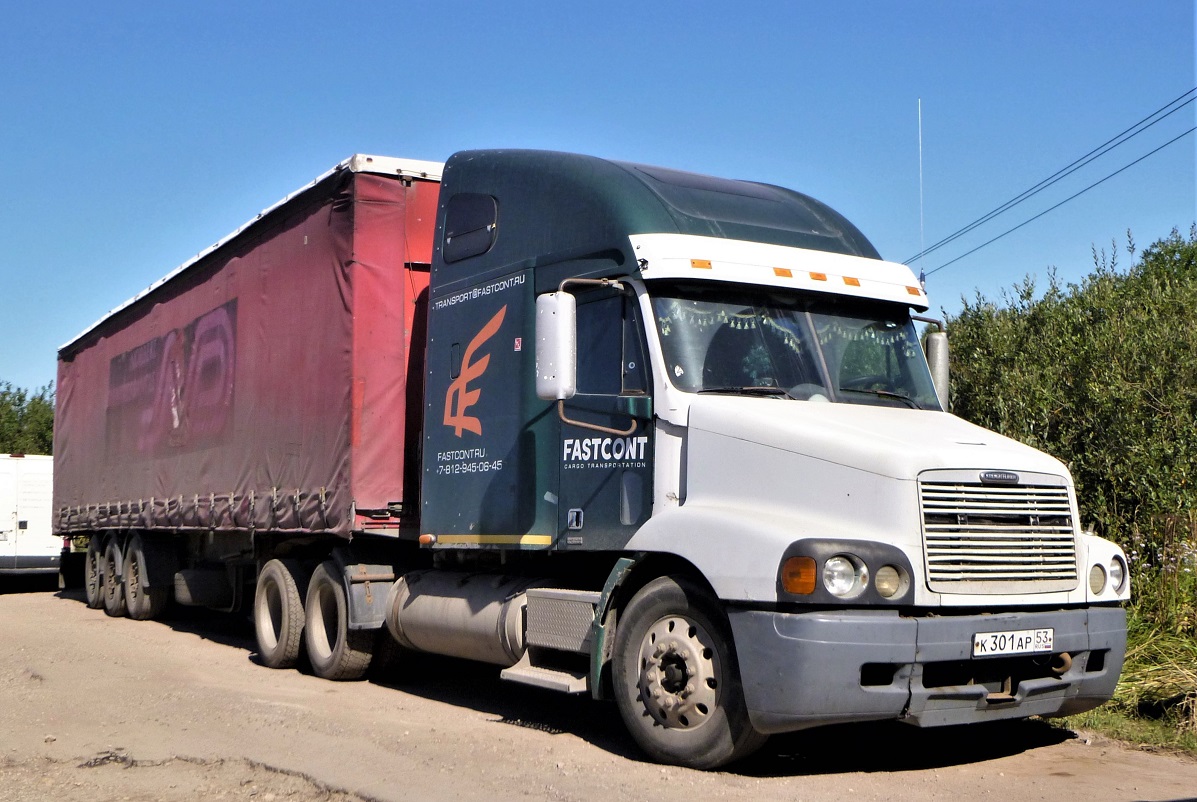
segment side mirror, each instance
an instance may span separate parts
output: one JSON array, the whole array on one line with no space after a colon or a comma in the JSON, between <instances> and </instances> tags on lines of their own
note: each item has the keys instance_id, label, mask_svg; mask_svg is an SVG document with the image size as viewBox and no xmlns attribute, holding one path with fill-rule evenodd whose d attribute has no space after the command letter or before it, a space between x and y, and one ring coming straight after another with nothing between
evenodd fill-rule
<instances>
[{"instance_id":1,"label":"side mirror","mask_svg":"<svg viewBox=\"0 0 1197 802\"><path fill-rule=\"evenodd\" d=\"M941 404L945 410L950 409L949 386L949 346L946 332L942 330L927 333L925 339L926 356L935 388Z\"/></svg>"},{"instance_id":2,"label":"side mirror","mask_svg":"<svg viewBox=\"0 0 1197 802\"><path fill-rule=\"evenodd\" d=\"M576 298L565 290L538 296L536 303L535 351L536 367L536 393L541 400L562 400L572 398L577 392L576 371L577 354L576 335Z\"/></svg>"}]
</instances>

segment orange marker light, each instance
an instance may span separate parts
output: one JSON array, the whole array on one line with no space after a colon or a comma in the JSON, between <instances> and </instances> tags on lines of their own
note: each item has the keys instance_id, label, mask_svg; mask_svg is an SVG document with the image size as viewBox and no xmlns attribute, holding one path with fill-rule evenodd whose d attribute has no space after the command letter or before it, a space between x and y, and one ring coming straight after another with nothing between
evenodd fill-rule
<instances>
[{"instance_id":1,"label":"orange marker light","mask_svg":"<svg viewBox=\"0 0 1197 802\"><path fill-rule=\"evenodd\" d=\"M428 546L436 544L436 536L432 534L421 534L419 538L419 544L423 546Z\"/></svg>"},{"instance_id":2,"label":"orange marker light","mask_svg":"<svg viewBox=\"0 0 1197 802\"><path fill-rule=\"evenodd\" d=\"M710 260L691 259L691 267L697 269L712 269L712 264Z\"/></svg>"},{"instance_id":3,"label":"orange marker light","mask_svg":"<svg viewBox=\"0 0 1197 802\"><path fill-rule=\"evenodd\" d=\"M787 593L795 595L810 595L815 591L817 577L816 564L813 558L802 556L788 558L783 564L781 574L781 583L783 588Z\"/></svg>"},{"instance_id":4,"label":"orange marker light","mask_svg":"<svg viewBox=\"0 0 1197 802\"><path fill-rule=\"evenodd\" d=\"M780 277L791 278L793 274L791 270L784 268L774 267L773 269L774 275Z\"/></svg>"},{"instance_id":5,"label":"orange marker light","mask_svg":"<svg viewBox=\"0 0 1197 802\"><path fill-rule=\"evenodd\" d=\"M823 273L811 272L810 271L809 275L812 280L819 281L827 281L827 275Z\"/></svg>"},{"instance_id":6,"label":"orange marker light","mask_svg":"<svg viewBox=\"0 0 1197 802\"><path fill-rule=\"evenodd\" d=\"M920 289L918 287L908 286L907 285L906 289L909 295L919 296L922 294Z\"/></svg>"},{"instance_id":7,"label":"orange marker light","mask_svg":"<svg viewBox=\"0 0 1197 802\"><path fill-rule=\"evenodd\" d=\"M859 279L852 277L844 276L843 281L845 285L856 287L860 287L861 285Z\"/></svg>"}]
</instances>

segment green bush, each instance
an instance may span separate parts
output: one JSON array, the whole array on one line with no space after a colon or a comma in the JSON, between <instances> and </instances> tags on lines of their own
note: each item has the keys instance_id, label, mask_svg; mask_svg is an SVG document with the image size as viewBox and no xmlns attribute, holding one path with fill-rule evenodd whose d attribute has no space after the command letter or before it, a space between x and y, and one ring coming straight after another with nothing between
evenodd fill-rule
<instances>
[{"instance_id":1,"label":"green bush","mask_svg":"<svg viewBox=\"0 0 1197 802\"><path fill-rule=\"evenodd\" d=\"M10 383L0 381L0 453L52 454L53 441L54 391L49 385L32 394L23 389L16 388Z\"/></svg>"},{"instance_id":2,"label":"green bush","mask_svg":"<svg viewBox=\"0 0 1197 802\"><path fill-rule=\"evenodd\" d=\"M1190 514L1197 509L1197 312L1197 226L1186 239L1177 232L1149 247L1129 270L1120 273L1114 257L1094 253L1095 272L1078 285L1061 286L1053 274L1041 298L1029 278L997 304L979 296L948 323L952 336L952 395L956 414L1053 454L1069 465L1077 485L1083 522L1125 546L1143 569L1164 568L1166 561L1191 563L1194 533Z\"/></svg>"},{"instance_id":3,"label":"green bush","mask_svg":"<svg viewBox=\"0 0 1197 802\"><path fill-rule=\"evenodd\" d=\"M1042 294L1029 277L995 303L979 295L948 322L952 340L952 398L957 415L1046 451L1068 464L1076 482L1082 523L1123 546L1131 560L1132 592L1127 663L1116 701L1124 709L1141 712L1155 707L1190 731L1197 729L1197 678L1191 662L1197 654L1197 228L1186 239L1177 232L1147 248L1127 271L1117 267L1117 251L1094 253L1094 272L1079 284L1061 285L1052 273ZM1134 258L1135 248L1129 236L1127 249Z\"/></svg>"}]
</instances>

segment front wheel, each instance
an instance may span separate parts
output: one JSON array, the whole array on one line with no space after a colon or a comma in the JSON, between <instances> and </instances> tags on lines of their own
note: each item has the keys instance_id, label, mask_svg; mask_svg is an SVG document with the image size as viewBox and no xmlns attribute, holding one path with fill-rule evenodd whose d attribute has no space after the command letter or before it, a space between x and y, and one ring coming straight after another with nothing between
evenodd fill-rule
<instances>
[{"instance_id":1,"label":"front wheel","mask_svg":"<svg viewBox=\"0 0 1197 802\"><path fill-rule=\"evenodd\" d=\"M617 703L625 725L642 749L657 761L701 769L713 769L752 753L768 739L753 729L748 716L726 615L708 594L684 579L666 576L652 581L634 595L619 617L614 646L613 678Z\"/></svg>"},{"instance_id":2,"label":"front wheel","mask_svg":"<svg viewBox=\"0 0 1197 802\"><path fill-rule=\"evenodd\" d=\"M363 677L370 664L377 630L351 630L348 625L349 609L340 569L334 561L328 560L316 568L310 580L306 597L306 622L304 630L304 640L314 673L323 678L333 680L355 680Z\"/></svg>"}]
</instances>

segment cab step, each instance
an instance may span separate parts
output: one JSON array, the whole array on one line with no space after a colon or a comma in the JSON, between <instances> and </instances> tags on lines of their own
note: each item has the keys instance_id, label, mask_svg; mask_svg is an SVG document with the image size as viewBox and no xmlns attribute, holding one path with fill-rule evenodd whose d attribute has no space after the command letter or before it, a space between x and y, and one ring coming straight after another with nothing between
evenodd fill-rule
<instances>
[{"instance_id":1,"label":"cab step","mask_svg":"<svg viewBox=\"0 0 1197 802\"><path fill-rule=\"evenodd\" d=\"M586 693L589 689L589 657L593 640L593 626L596 608L601 598L600 592L550 588L532 588L527 591L526 649L519 663L502 671L500 676L506 680L571 694Z\"/></svg>"},{"instance_id":2,"label":"cab step","mask_svg":"<svg viewBox=\"0 0 1197 802\"><path fill-rule=\"evenodd\" d=\"M530 665L529 660L529 653L525 652L524 656L519 663L500 672L502 679L555 691L572 694L586 693L589 689L588 673L581 671L571 671Z\"/></svg>"}]
</instances>

